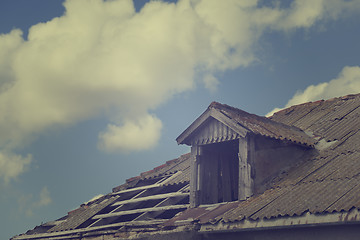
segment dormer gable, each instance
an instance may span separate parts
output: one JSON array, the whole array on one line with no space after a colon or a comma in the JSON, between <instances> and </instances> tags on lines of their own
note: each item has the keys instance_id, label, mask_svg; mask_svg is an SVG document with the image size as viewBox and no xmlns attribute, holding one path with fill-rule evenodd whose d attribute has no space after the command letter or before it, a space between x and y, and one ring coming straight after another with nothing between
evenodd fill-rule
<instances>
[{"instance_id":1,"label":"dormer gable","mask_svg":"<svg viewBox=\"0 0 360 240\"><path fill-rule=\"evenodd\" d=\"M200 145L216 143L233 140L243 136L248 132L244 129L240 134L220 121L215 118L211 116L205 120L191 135L187 140L190 140L189 145Z\"/></svg>"},{"instance_id":2,"label":"dormer gable","mask_svg":"<svg viewBox=\"0 0 360 240\"><path fill-rule=\"evenodd\" d=\"M301 145L312 147L316 141L310 137L300 129L295 127L276 122L268 118L249 113L239 109L223 104L216 102L212 102L204 113L201 115L176 139L178 144L185 144L191 146L191 141L195 139L199 130L207 124L207 121L212 118L221 123L239 136L244 138L249 132L255 135L259 135L276 139L285 140Z\"/></svg>"},{"instance_id":3,"label":"dormer gable","mask_svg":"<svg viewBox=\"0 0 360 240\"><path fill-rule=\"evenodd\" d=\"M281 171L299 161L308 150L313 148L315 141L300 129L276 122L270 119L245 112L239 109L215 102L209 105L206 111L195 120L177 139L178 144L185 144L191 146L191 155L190 202L192 206L239 200L244 200L269 188L271 179L279 175Z\"/></svg>"}]
</instances>

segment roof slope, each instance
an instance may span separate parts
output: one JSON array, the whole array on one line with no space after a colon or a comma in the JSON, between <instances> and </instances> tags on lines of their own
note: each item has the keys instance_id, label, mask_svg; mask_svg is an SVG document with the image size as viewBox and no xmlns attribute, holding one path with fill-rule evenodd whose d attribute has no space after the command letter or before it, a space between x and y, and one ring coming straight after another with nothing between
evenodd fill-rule
<instances>
[{"instance_id":1,"label":"roof slope","mask_svg":"<svg viewBox=\"0 0 360 240\"><path fill-rule=\"evenodd\" d=\"M272 188L257 196L252 197L245 201L238 201L210 206L201 206L197 208L188 208L189 194L190 154L183 155L137 177L128 179L126 183L113 189L113 192L82 206L59 220L41 225L25 235L18 236L13 239L24 239L49 238L57 236L67 240L67 236L95 231L100 234L127 233L129 228L141 231L146 227L147 231L160 231L164 229L173 229L180 225L187 225L199 224L203 226L216 226L247 221L260 221L268 219L277 219L282 216L304 216L304 214L317 214L348 213L355 209L360 209L360 120L360 94L326 100L307 103L291 107L274 114L271 118L260 117L223 104L213 103L209 106L208 110L194 122L181 136L182 142L209 117L224 117L247 131L278 139L283 139L304 144L314 144L317 150L315 154L306 159L274 179L272 183ZM346 221L351 219L346 217L338 220Z\"/></svg>"}]
</instances>

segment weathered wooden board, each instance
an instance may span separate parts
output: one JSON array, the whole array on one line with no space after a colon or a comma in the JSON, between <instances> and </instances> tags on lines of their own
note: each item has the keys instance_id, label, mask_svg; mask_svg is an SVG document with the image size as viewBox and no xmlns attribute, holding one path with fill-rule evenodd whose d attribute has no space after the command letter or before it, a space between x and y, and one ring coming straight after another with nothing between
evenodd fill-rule
<instances>
[{"instance_id":1,"label":"weathered wooden board","mask_svg":"<svg viewBox=\"0 0 360 240\"><path fill-rule=\"evenodd\" d=\"M254 150L254 146L253 141L251 137L247 136L246 138L240 138L239 141L239 155L238 153L239 159L239 200L245 200L253 195L253 180L251 176L251 169L250 158Z\"/></svg>"},{"instance_id":2,"label":"weathered wooden board","mask_svg":"<svg viewBox=\"0 0 360 240\"><path fill-rule=\"evenodd\" d=\"M127 200L121 201L116 202L111 205L113 206L117 206L125 204L141 202L151 200L167 198L176 197L184 197L190 194L187 193L175 192L172 193L170 193L153 195L145 197L141 197Z\"/></svg>"},{"instance_id":3,"label":"weathered wooden board","mask_svg":"<svg viewBox=\"0 0 360 240\"><path fill-rule=\"evenodd\" d=\"M181 205L174 205L159 207L146 208L129 210L125 211L116 212L105 214L99 214L94 216L93 219L106 218L108 218L118 216L133 214L138 213L148 212L159 211L163 211L175 209L187 208L190 206L187 204L183 204Z\"/></svg>"}]
</instances>

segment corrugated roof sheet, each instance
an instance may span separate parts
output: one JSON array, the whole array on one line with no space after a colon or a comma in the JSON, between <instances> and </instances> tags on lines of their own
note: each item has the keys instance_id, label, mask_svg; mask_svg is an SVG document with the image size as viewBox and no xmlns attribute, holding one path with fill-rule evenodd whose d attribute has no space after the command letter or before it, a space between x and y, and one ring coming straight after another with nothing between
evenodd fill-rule
<instances>
[{"instance_id":1,"label":"corrugated roof sheet","mask_svg":"<svg viewBox=\"0 0 360 240\"><path fill-rule=\"evenodd\" d=\"M314 140L297 127L285 125L285 124L277 122L265 117L258 116L254 114L251 114L236 108L223 104L214 102L208 107L211 108L216 109L227 116L232 119L238 124L244 127L255 134L265 136L276 139L287 140L293 142L310 146L314 145Z\"/></svg>"},{"instance_id":2,"label":"corrugated roof sheet","mask_svg":"<svg viewBox=\"0 0 360 240\"><path fill-rule=\"evenodd\" d=\"M181 183L190 182L190 166L188 165L185 169L179 170L182 173L180 174L175 174L175 176L165 183L168 185L171 185Z\"/></svg>"},{"instance_id":3,"label":"corrugated roof sheet","mask_svg":"<svg viewBox=\"0 0 360 240\"><path fill-rule=\"evenodd\" d=\"M102 198L88 205L84 205L77 209L72 211L73 212L69 212L67 219L63 222L55 226L48 231L49 232L61 231L75 229L88 219L90 218L106 207L113 203L113 202L117 200L118 197L112 197L108 198Z\"/></svg>"},{"instance_id":4,"label":"corrugated roof sheet","mask_svg":"<svg viewBox=\"0 0 360 240\"><path fill-rule=\"evenodd\" d=\"M181 155L179 158L177 158L169 161L153 169L146 172L141 173L140 175L126 180L126 183L119 186L113 188L113 192L115 192L126 189L130 188L134 188L147 183L143 183L147 181L147 180L165 176L181 171L186 174L183 176L179 176L175 179L168 182L168 184L176 184L182 182L186 182L190 181L189 176L188 170L187 170L190 166L190 153Z\"/></svg>"},{"instance_id":5,"label":"corrugated roof sheet","mask_svg":"<svg viewBox=\"0 0 360 240\"><path fill-rule=\"evenodd\" d=\"M286 188L284 192L273 201L264 207L259 211L250 216L251 219L260 219L281 216L287 216L300 215L308 210L311 213L321 213L328 212L328 209L346 193L351 189L358 184L358 179L346 179L344 180L315 182L311 182L298 184L291 188ZM354 207L360 207L359 205Z\"/></svg>"}]
</instances>

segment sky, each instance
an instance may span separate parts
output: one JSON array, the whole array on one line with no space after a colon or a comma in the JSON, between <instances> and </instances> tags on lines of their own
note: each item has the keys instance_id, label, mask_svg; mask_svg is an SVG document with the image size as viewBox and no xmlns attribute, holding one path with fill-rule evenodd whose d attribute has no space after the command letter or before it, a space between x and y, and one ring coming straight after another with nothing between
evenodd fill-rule
<instances>
[{"instance_id":1,"label":"sky","mask_svg":"<svg viewBox=\"0 0 360 240\"><path fill-rule=\"evenodd\" d=\"M0 239L6 239L29 230L42 223L60 218L98 194L105 194L128 179L189 151L188 146L178 146L175 140L214 100L259 115L271 115L274 111L296 104L352 94L360 92L360 0L280 0L276 1L234 0L183 0L175 1L117 0L2 0L0 7L0 136Z\"/></svg>"}]
</instances>

